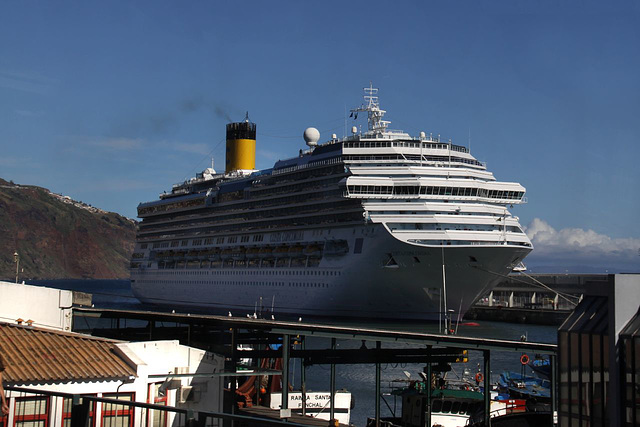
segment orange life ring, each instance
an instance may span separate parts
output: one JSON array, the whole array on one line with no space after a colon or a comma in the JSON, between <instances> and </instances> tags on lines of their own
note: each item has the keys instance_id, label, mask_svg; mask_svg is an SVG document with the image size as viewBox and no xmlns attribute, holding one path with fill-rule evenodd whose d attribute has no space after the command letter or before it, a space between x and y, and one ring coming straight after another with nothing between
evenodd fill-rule
<instances>
[{"instance_id":1,"label":"orange life ring","mask_svg":"<svg viewBox=\"0 0 640 427\"><path fill-rule=\"evenodd\" d=\"M529 359L528 355L524 354L523 354L520 359L521 364L523 365L527 365L529 363Z\"/></svg>"},{"instance_id":2,"label":"orange life ring","mask_svg":"<svg viewBox=\"0 0 640 427\"><path fill-rule=\"evenodd\" d=\"M478 372L475 376L475 381L478 383L482 382L483 378L484 378L482 373L480 372Z\"/></svg>"}]
</instances>

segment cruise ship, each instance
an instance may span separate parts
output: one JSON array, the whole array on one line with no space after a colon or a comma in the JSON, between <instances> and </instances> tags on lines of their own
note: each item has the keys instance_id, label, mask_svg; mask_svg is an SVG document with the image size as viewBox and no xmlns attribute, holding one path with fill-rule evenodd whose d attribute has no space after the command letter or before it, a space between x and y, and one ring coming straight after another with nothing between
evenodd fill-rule
<instances>
[{"instance_id":1,"label":"cruise ship","mask_svg":"<svg viewBox=\"0 0 640 427\"><path fill-rule=\"evenodd\" d=\"M363 105L350 111L352 115L367 115L367 131L352 127L351 134L339 139L335 134L321 144L319 131L309 127L302 133L307 145L294 157L276 162L271 169L255 170L256 125L248 120L226 124L226 165L224 174L209 168L160 195L160 199L138 205L139 227L130 269L133 294L143 303L210 313L294 317L351 317L381 319L441 320L461 317L475 301L488 292L499 280L517 267L532 249L531 242L507 207L526 202L524 187L518 183L497 181L484 163L471 156L468 148L423 132L416 136L390 128L379 103L378 88L366 87Z\"/></svg>"}]
</instances>

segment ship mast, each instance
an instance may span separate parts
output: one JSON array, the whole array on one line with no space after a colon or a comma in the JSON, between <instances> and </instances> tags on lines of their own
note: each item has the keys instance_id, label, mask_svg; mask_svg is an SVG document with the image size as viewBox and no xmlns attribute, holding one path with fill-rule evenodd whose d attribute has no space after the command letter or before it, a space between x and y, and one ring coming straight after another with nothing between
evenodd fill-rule
<instances>
[{"instance_id":1,"label":"ship mast","mask_svg":"<svg viewBox=\"0 0 640 427\"><path fill-rule=\"evenodd\" d=\"M377 135L383 134L386 130L390 122L382 119L386 112L385 110L380 109L377 95L379 89L372 86L372 82L370 82L370 86L363 88L365 93L364 97L365 103L359 107L351 110L351 115L355 114L355 118L357 118L357 112L367 112L368 118L368 125L369 133Z\"/></svg>"}]
</instances>

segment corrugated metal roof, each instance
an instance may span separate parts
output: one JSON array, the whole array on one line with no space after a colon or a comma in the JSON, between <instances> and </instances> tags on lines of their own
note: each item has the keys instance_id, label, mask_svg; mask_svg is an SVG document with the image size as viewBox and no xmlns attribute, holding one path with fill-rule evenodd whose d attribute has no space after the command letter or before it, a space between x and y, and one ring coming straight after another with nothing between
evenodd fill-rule
<instances>
[{"instance_id":1,"label":"corrugated metal roof","mask_svg":"<svg viewBox=\"0 0 640 427\"><path fill-rule=\"evenodd\" d=\"M135 375L136 371L114 352L116 341L92 337L79 334L62 332L17 325L0 323L0 349L6 365L3 374L4 381L13 384L32 384L124 378Z\"/></svg>"}]
</instances>

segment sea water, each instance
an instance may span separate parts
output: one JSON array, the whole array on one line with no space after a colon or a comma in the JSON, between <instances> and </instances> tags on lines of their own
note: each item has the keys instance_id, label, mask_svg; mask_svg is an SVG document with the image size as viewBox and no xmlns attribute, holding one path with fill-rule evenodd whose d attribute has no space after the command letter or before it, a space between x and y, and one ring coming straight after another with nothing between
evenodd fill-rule
<instances>
[{"instance_id":1,"label":"sea water","mask_svg":"<svg viewBox=\"0 0 640 427\"><path fill-rule=\"evenodd\" d=\"M154 307L143 305L132 296L129 280L42 280L28 282L31 284L92 293L95 307L132 310L158 310ZM375 364L362 364L360 365L336 365L336 390L344 389L351 392L355 405L351 414L351 423L357 426L365 426L367 417L375 417ZM471 323L461 322L458 328L458 335L480 338L488 338L518 341L525 337L528 342L549 343L555 344L557 337L557 327L484 321ZM425 364L414 364L390 363L381 365L381 388L384 396L381 402L381 417L401 416L401 401L388 394L393 386L407 384L408 374L412 380L418 380ZM437 333L439 328L437 323L412 322L394 323L387 322L331 320L325 319L317 323L330 323L335 325L429 333ZM491 379L494 384L502 370L521 372L520 353L491 351ZM330 366L315 365L306 368L306 383L307 391L328 391L330 387ZM482 352L477 351L469 351L468 363L453 364L453 371L447 374L448 378L457 378L466 368L473 375L483 368ZM292 359L290 363L291 382L296 390L300 388L301 366L299 360ZM330 348L330 339L314 337L307 340L306 348ZM337 340L337 349L350 349L359 348L364 344L358 340ZM401 343L383 343L383 347L404 347ZM364 342L366 348L375 348L375 342ZM526 367L526 373L531 374L530 368ZM536 355L528 355L532 358Z\"/></svg>"}]
</instances>

